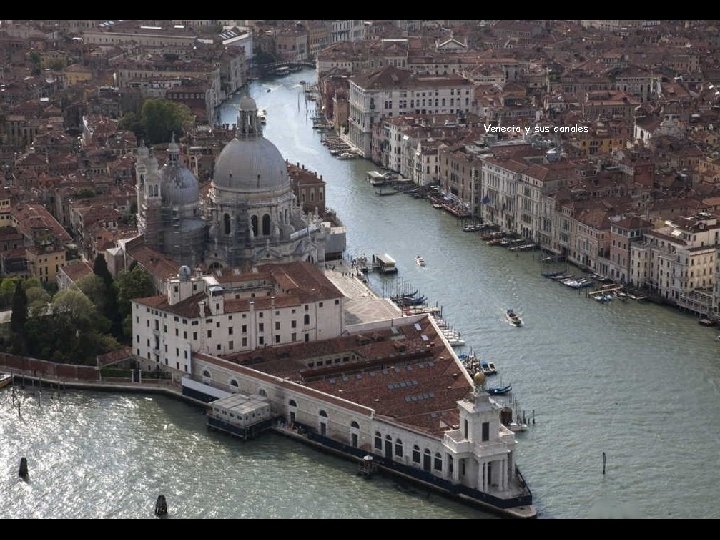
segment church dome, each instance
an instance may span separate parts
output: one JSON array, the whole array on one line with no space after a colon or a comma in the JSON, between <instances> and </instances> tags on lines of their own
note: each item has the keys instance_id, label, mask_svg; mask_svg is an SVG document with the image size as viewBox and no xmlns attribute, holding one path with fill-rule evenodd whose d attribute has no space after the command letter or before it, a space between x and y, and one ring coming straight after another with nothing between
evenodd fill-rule
<instances>
[{"instance_id":1,"label":"church dome","mask_svg":"<svg viewBox=\"0 0 720 540\"><path fill-rule=\"evenodd\" d=\"M257 111L257 106L255 101L249 95L244 95L241 99L239 103L239 109L245 111Z\"/></svg>"},{"instance_id":2,"label":"church dome","mask_svg":"<svg viewBox=\"0 0 720 540\"><path fill-rule=\"evenodd\" d=\"M192 204L197 204L199 201L199 182L188 168L181 166L164 165L161 171L161 192L163 204L171 206L182 206Z\"/></svg>"},{"instance_id":3,"label":"church dome","mask_svg":"<svg viewBox=\"0 0 720 540\"><path fill-rule=\"evenodd\" d=\"M213 183L215 187L246 192L273 191L290 187L286 163L279 151L273 143L261 136L239 139L235 138L229 142L221 152L216 160L213 179Z\"/></svg>"}]
</instances>

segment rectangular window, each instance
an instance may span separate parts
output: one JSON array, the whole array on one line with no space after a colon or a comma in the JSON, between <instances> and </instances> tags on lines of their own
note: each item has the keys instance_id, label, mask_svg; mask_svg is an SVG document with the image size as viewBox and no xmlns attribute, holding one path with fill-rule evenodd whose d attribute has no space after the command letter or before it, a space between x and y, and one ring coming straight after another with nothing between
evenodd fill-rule
<instances>
[{"instance_id":1,"label":"rectangular window","mask_svg":"<svg viewBox=\"0 0 720 540\"><path fill-rule=\"evenodd\" d=\"M242 340L242 347L247 347L247 337L243 337Z\"/></svg>"},{"instance_id":2,"label":"rectangular window","mask_svg":"<svg viewBox=\"0 0 720 540\"><path fill-rule=\"evenodd\" d=\"M207 330L207 337L210 338L212 337L212 330Z\"/></svg>"},{"instance_id":3,"label":"rectangular window","mask_svg":"<svg viewBox=\"0 0 720 540\"><path fill-rule=\"evenodd\" d=\"M264 323L259 323L258 326L258 330L259 332L263 332L264 330Z\"/></svg>"},{"instance_id":4,"label":"rectangular window","mask_svg":"<svg viewBox=\"0 0 720 540\"><path fill-rule=\"evenodd\" d=\"M297 322L296 320L292 320L291 322L291 326L292 328L296 328L297 326Z\"/></svg>"},{"instance_id":5,"label":"rectangular window","mask_svg":"<svg viewBox=\"0 0 720 540\"><path fill-rule=\"evenodd\" d=\"M262 336L261 335L258 339L259 346L260 345L264 345L264 337Z\"/></svg>"},{"instance_id":6,"label":"rectangular window","mask_svg":"<svg viewBox=\"0 0 720 540\"><path fill-rule=\"evenodd\" d=\"M278 344L280 343L280 337L282 336L278 335L275 335L275 343Z\"/></svg>"},{"instance_id":7,"label":"rectangular window","mask_svg":"<svg viewBox=\"0 0 720 540\"><path fill-rule=\"evenodd\" d=\"M483 422L482 427L482 441L488 441L489 439L489 429L490 425L489 422Z\"/></svg>"},{"instance_id":8,"label":"rectangular window","mask_svg":"<svg viewBox=\"0 0 720 540\"><path fill-rule=\"evenodd\" d=\"M196 341L197 339L197 332L193 332L193 340Z\"/></svg>"},{"instance_id":9,"label":"rectangular window","mask_svg":"<svg viewBox=\"0 0 720 540\"><path fill-rule=\"evenodd\" d=\"M229 341L229 350L233 350L234 346L234 342L233 341Z\"/></svg>"},{"instance_id":10,"label":"rectangular window","mask_svg":"<svg viewBox=\"0 0 720 540\"><path fill-rule=\"evenodd\" d=\"M277 321L275 323L275 330L279 331L280 329L280 323L281 322Z\"/></svg>"},{"instance_id":11,"label":"rectangular window","mask_svg":"<svg viewBox=\"0 0 720 540\"><path fill-rule=\"evenodd\" d=\"M247 333L247 325L242 325L242 328L241 329L242 333Z\"/></svg>"},{"instance_id":12,"label":"rectangular window","mask_svg":"<svg viewBox=\"0 0 720 540\"><path fill-rule=\"evenodd\" d=\"M291 335L291 341L293 342L297 341L297 333L293 332Z\"/></svg>"}]
</instances>

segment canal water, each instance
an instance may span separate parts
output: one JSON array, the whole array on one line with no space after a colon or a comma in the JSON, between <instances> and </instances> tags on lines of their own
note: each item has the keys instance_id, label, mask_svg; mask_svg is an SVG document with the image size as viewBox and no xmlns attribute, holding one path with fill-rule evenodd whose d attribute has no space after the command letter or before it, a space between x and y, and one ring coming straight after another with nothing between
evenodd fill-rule
<instances>
[{"instance_id":1,"label":"canal water","mask_svg":"<svg viewBox=\"0 0 720 540\"><path fill-rule=\"evenodd\" d=\"M541 516L563 518L608 517L719 518L720 376L717 331L699 326L695 318L664 307L630 301L601 304L539 275L544 270L566 268L542 263L536 254L511 252L484 244L475 233L464 233L455 217L403 194L378 197L364 178L375 167L366 160L339 160L331 156L312 127L314 102L305 100L300 81L315 82L314 70L306 70L279 80L254 82L249 89L259 108L268 110L265 134L287 159L319 172L326 182L326 200L348 227L348 252L353 256L387 253L397 260L397 278L370 277L375 291L418 290L443 307L443 317L459 332L473 351L498 366L497 384L512 384L516 407L535 419L527 432L518 435L517 463L530 485ZM20 419L7 390L0 392L0 493L0 517L150 517L156 494L165 493L174 517L490 517L483 513L426 493L408 493L384 478L367 482L355 476L355 466L270 434L248 444L205 430L205 418L192 407L163 398L83 393L24 393ZM16 478L20 456L28 457L31 479L29 485ZM520 314L525 324L521 329L508 325L503 313L510 307ZM238 109L230 103L221 108L222 122L233 123ZM426 260L425 268L414 264L417 254ZM608 457L604 476L602 452Z\"/></svg>"}]
</instances>

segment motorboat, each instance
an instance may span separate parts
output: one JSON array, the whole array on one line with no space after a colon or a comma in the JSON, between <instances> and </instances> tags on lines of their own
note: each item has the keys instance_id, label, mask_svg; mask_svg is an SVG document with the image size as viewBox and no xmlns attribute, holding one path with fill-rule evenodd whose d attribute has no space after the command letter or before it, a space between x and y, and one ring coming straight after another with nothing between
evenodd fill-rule
<instances>
[{"instance_id":1,"label":"motorboat","mask_svg":"<svg viewBox=\"0 0 720 540\"><path fill-rule=\"evenodd\" d=\"M519 327L523 325L522 321L518 315L511 309L509 309L506 313L509 322L513 325L517 327Z\"/></svg>"},{"instance_id":2,"label":"motorboat","mask_svg":"<svg viewBox=\"0 0 720 540\"><path fill-rule=\"evenodd\" d=\"M488 376L495 375L497 374L497 370L493 362L484 362L484 361L480 363L480 367L484 375Z\"/></svg>"},{"instance_id":3,"label":"motorboat","mask_svg":"<svg viewBox=\"0 0 720 540\"><path fill-rule=\"evenodd\" d=\"M487 389L487 392L491 395L505 395L511 392L512 388L510 384L505 386L499 387L491 387Z\"/></svg>"},{"instance_id":4,"label":"motorboat","mask_svg":"<svg viewBox=\"0 0 720 540\"><path fill-rule=\"evenodd\" d=\"M9 385L12 381L12 375L8 373L0 373L0 388L3 388Z\"/></svg>"},{"instance_id":5,"label":"motorboat","mask_svg":"<svg viewBox=\"0 0 720 540\"><path fill-rule=\"evenodd\" d=\"M426 262L425 262L424 258L418 255L415 260L417 265L422 267L426 266Z\"/></svg>"}]
</instances>

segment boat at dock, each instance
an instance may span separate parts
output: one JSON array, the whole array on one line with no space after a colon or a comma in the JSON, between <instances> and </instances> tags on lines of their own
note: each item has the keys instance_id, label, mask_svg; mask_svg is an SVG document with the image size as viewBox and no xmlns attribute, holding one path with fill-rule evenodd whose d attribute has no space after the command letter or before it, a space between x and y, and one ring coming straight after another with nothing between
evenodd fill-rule
<instances>
[{"instance_id":1,"label":"boat at dock","mask_svg":"<svg viewBox=\"0 0 720 540\"><path fill-rule=\"evenodd\" d=\"M493 387L487 388L487 392L491 395L505 395L511 392L512 388L510 384L505 386L499 387Z\"/></svg>"},{"instance_id":2,"label":"boat at dock","mask_svg":"<svg viewBox=\"0 0 720 540\"><path fill-rule=\"evenodd\" d=\"M395 260L390 256L386 253L384 254L377 254L373 255L372 264L374 269L376 269L382 274L386 274L397 273L398 271Z\"/></svg>"},{"instance_id":3,"label":"boat at dock","mask_svg":"<svg viewBox=\"0 0 720 540\"><path fill-rule=\"evenodd\" d=\"M393 188L389 187L382 187L380 188L375 190L375 194L379 196L386 196L393 195L399 193L399 191Z\"/></svg>"},{"instance_id":4,"label":"boat at dock","mask_svg":"<svg viewBox=\"0 0 720 540\"><path fill-rule=\"evenodd\" d=\"M508 426L509 429L514 432L523 432L528 430L528 427L526 423L519 422L512 421Z\"/></svg>"},{"instance_id":5,"label":"boat at dock","mask_svg":"<svg viewBox=\"0 0 720 540\"><path fill-rule=\"evenodd\" d=\"M13 378L12 374L6 373L0 373L0 389L5 387L11 384Z\"/></svg>"},{"instance_id":6,"label":"boat at dock","mask_svg":"<svg viewBox=\"0 0 720 540\"><path fill-rule=\"evenodd\" d=\"M372 186L377 187L381 186L385 184L387 179L386 175L378 171L369 171L367 174L367 178L369 182Z\"/></svg>"},{"instance_id":7,"label":"boat at dock","mask_svg":"<svg viewBox=\"0 0 720 540\"><path fill-rule=\"evenodd\" d=\"M708 318L700 318L698 322L701 326L712 327L717 326L718 322L715 320Z\"/></svg>"},{"instance_id":8,"label":"boat at dock","mask_svg":"<svg viewBox=\"0 0 720 540\"><path fill-rule=\"evenodd\" d=\"M493 362L486 362L484 361L480 363L480 368L485 375L488 376L496 375L497 374L497 370Z\"/></svg>"}]
</instances>

